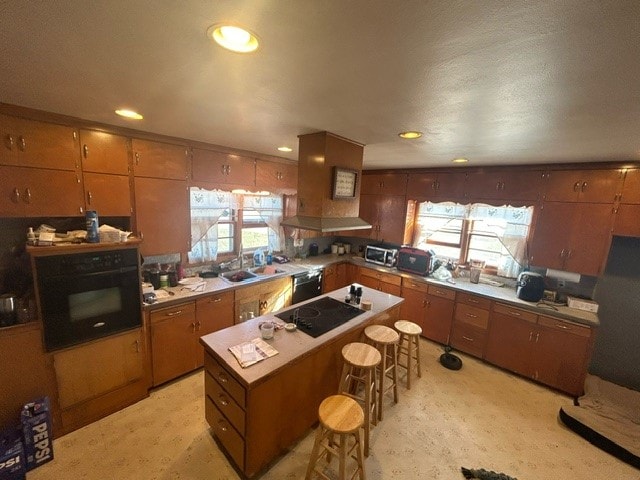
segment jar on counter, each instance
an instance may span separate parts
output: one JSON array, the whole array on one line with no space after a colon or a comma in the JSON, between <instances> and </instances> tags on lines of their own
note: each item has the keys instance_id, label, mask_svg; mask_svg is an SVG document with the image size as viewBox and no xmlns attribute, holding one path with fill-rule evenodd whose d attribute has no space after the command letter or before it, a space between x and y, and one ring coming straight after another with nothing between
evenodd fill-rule
<instances>
[{"instance_id":1,"label":"jar on counter","mask_svg":"<svg viewBox=\"0 0 640 480\"><path fill-rule=\"evenodd\" d=\"M162 288L169 287L169 274L167 273L161 273L159 276L159 287Z\"/></svg>"}]
</instances>

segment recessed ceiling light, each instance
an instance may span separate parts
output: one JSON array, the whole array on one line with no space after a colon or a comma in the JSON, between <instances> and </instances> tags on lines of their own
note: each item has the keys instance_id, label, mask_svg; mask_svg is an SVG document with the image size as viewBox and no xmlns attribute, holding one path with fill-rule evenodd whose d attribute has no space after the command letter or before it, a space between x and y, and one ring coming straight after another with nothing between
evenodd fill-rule
<instances>
[{"instance_id":1,"label":"recessed ceiling light","mask_svg":"<svg viewBox=\"0 0 640 480\"><path fill-rule=\"evenodd\" d=\"M469 160L465 158L460 157L452 160L453 163L467 163Z\"/></svg>"},{"instance_id":2,"label":"recessed ceiling light","mask_svg":"<svg viewBox=\"0 0 640 480\"><path fill-rule=\"evenodd\" d=\"M278 150L282 152L292 152L292 148L284 146L280 146L282 147L278 147Z\"/></svg>"},{"instance_id":3,"label":"recessed ceiling light","mask_svg":"<svg viewBox=\"0 0 640 480\"><path fill-rule=\"evenodd\" d=\"M207 32L207 36L211 38L222 47L235 52L246 53L253 52L258 48L259 44L257 36L245 29L237 26L224 24L216 24L208 28Z\"/></svg>"},{"instance_id":4,"label":"recessed ceiling light","mask_svg":"<svg viewBox=\"0 0 640 480\"><path fill-rule=\"evenodd\" d=\"M143 117L142 115L132 110L126 109L118 109L114 111L117 115L130 119L140 120L144 118Z\"/></svg>"},{"instance_id":5,"label":"recessed ceiling light","mask_svg":"<svg viewBox=\"0 0 640 480\"><path fill-rule=\"evenodd\" d=\"M398 134L401 138L406 139L414 139L419 138L422 136L422 132L414 131L406 131Z\"/></svg>"}]
</instances>

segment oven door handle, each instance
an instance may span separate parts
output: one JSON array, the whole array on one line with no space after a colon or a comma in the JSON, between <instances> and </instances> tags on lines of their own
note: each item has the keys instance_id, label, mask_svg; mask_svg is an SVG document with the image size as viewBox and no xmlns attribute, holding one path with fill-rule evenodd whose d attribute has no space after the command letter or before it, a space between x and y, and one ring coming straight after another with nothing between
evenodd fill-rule
<instances>
[{"instance_id":1,"label":"oven door handle","mask_svg":"<svg viewBox=\"0 0 640 480\"><path fill-rule=\"evenodd\" d=\"M122 268L96 272L87 273L83 273L73 274L74 278L87 278L103 276L133 272L137 271L137 266L131 266L129 267L122 267ZM42 276L42 280L48 280L65 279L69 278L69 274L59 274L61 275Z\"/></svg>"}]
</instances>

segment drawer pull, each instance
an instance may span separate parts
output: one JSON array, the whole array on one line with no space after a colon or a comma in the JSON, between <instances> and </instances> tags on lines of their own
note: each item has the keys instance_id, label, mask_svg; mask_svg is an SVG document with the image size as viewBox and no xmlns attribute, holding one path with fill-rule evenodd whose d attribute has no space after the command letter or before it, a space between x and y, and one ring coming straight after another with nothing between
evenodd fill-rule
<instances>
[{"instance_id":1,"label":"drawer pull","mask_svg":"<svg viewBox=\"0 0 640 480\"><path fill-rule=\"evenodd\" d=\"M223 432L227 432L228 428L227 427L223 422L224 421L219 421L218 425L221 431Z\"/></svg>"},{"instance_id":2,"label":"drawer pull","mask_svg":"<svg viewBox=\"0 0 640 480\"><path fill-rule=\"evenodd\" d=\"M521 313L514 311L509 311L508 313L513 316L520 317L521 315Z\"/></svg>"},{"instance_id":3,"label":"drawer pull","mask_svg":"<svg viewBox=\"0 0 640 480\"><path fill-rule=\"evenodd\" d=\"M470 303L477 304L479 303L478 300L469 298L468 301Z\"/></svg>"},{"instance_id":4,"label":"drawer pull","mask_svg":"<svg viewBox=\"0 0 640 480\"><path fill-rule=\"evenodd\" d=\"M446 293L440 290L436 289L435 292L436 293L440 295L442 295Z\"/></svg>"},{"instance_id":5,"label":"drawer pull","mask_svg":"<svg viewBox=\"0 0 640 480\"><path fill-rule=\"evenodd\" d=\"M171 312L166 313L166 316L173 316L180 315L182 312L182 310L177 310L179 311Z\"/></svg>"},{"instance_id":6,"label":"drawer pull","mask_svg":"<svg viewBox=\"0 0 640 480\"><path fill-rule=\"evenodd\" d=\"M223 372L219 372L217 377L221 384L222 383L226 383L228 382L228 378L226 376Z\"/></svg>"},{"instance_id":7,"label":"drawer pull","mask_svg":"<svg viewBox=\"0 0 640 480\"><path fill-rule=\"evenodd\" d=\"M14 188L13 193L13 199L14 203L17 203L20 199L21 194L18 188Z\"/></svg>"},{"instance_id":8,"label":"drawer pull","mask_svg":"<svg viewBox=\"0 0 640 480\"><path fill-rule=\"evenodd\" d=\"M219 397L221 405L226 406L230 405L228 400L223 394L219 394Z\"/></svg>"},{"instance_id":9,"label":"drawer pull","mask_svg":"<svg viewBox=\"0 0 640 480\"><path fill-rule=\"evenodd\" d=\"M22 152L26 151L26 141L24 137L20 135L19 140L19 147Z\"/></svg>"},{"instance_id":10,"label":"drawer pull","mask_svg":"<svg viewBox=\"0 0 640 480\"><path fill-rule=\"evenodd\" d=\"M466 336L462 336L463 339L468 341L473 342L474 340L475 339Z\"/></svg>"},{"instance_id":11,"label":"drawer pull","mask_svg":"<svg viewBox=\"0 0 640 480\"><path fill-rule=\"evenodd\" d=\"M210 303L217 303L222 301L222 298L219 297L215 299L210 299Z\"/></svg>"},{"instance_id":12,"label":"drawer pull","mask_svg":"<svg viewBox=\"0 0 640 480\"><path fill-rule=\"evenodd\" d=\"M473 314L469 313L466 313L466 316L473 318L478 318L478 315Z\"/></svg>"},{"instance_id":13,"label":"drawer pull","mask_svg":"<svg viewBox=\"0 0 640 480\"><path fill-rule=\"evenodd\" d=\"M570 329L569 328L568 326L560 324L555 324L555 327L566 330Z\"/></svg>"}]
</instances>

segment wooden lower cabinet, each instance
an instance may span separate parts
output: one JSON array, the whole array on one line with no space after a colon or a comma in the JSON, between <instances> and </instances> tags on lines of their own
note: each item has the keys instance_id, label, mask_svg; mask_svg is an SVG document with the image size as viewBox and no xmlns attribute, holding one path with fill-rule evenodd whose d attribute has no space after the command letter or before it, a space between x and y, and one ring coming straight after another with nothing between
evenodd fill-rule
<instances>
[{"instance_id":1,"label":"wooden lower cabinet","mask_svg":"<svg viewBox=\"0 0 640 480\"><path fill-rule=\"evenodd\" d=\"M228 291L210 295L196 299L196 333L197 367L201 367L204 363L204 349L198 341L199 337L228 327L234 324L234 291Z\"/></svg>"},{"instance_id":2,"label":"wooden lower cabinet","mask_svg":"<svg viewBox=\"0 0 640 480\"><path fill-rule=\"evenodd\" d=\"M324 268L322 282L322 288L323 294L346 286L350 283L347 277L347 263L339 263L330 265Z\"/></svg>"},{"instance_id":3,"label":"wooden lower cabinet","mask_svg":"<svg viewBox=\"0 0 640 480\"><path fill-rule=\"evenodd\" d=\"M387 293L398 296L401 296L401 276L383 272L364 267L360 267L357 282L365 286Z\"/></svg>"},{"instance_id":4,"label":"wooden lower cabinet","mask_svg":"<svg viewBox=\"0 0 640 480\"><path fill-rule=\"evenodd\" d=\"M146 346L141 328L64 350L53 354L54 365L58 389L58 400L61 411L63 430L69 432L133 403L147 396L148 379L146 365Z\"/></svg>"},{"instance_id":5,"label":"wooden lower cabinet","mask_svg":"<svg viewBox=\"0 0 640 480\"><path fill-rule=\"evenodd\" d=\"M491 300L464 292L457 292L456 299L454 318L450 342L451 346L459 350L474 356L482 358L484 352L487 335L487 330L489 322L489 311Z\"/></svg>"},{"instance_id":6,"label":"wooden lower cabinet","mask_svg":"<svg viewBox=\"0 0 640 480\"><path fill-rule=\"evenodd\" d=\"M491 325L487 340L485 360L499 366L575 396L582 395L585 377L593 341L592 328L553 317L542 315L500 303L495 303L491 318Z\"/></svg>"},{"instance_id":7,"label":"wooden lower cabinet","mask_svg":"<svg viewBox=\"0 0 640 480\"><path fill-rule=\"evenodd\" d=\"M284 277L240 288L235 291L234 323L239 323L249 318L247 315L251 314L255 317L278 311L287 306L291 306L292 292L292 281L291 277Z\"/></svg>"},{"instance_id":8,"label":"wooden lower cabinet","mask_svg":"<svg viewBox=\"0 0 640 480\"><path fill-rule=\"evenodd\" d=\"M414 322L422 328L422 336L442 344L448 344L453 320L455 292L456 291L438 286L403 278L402 283L402 297L406 300L401 306L401 318Z\"/></svg>"}]
</instances>

